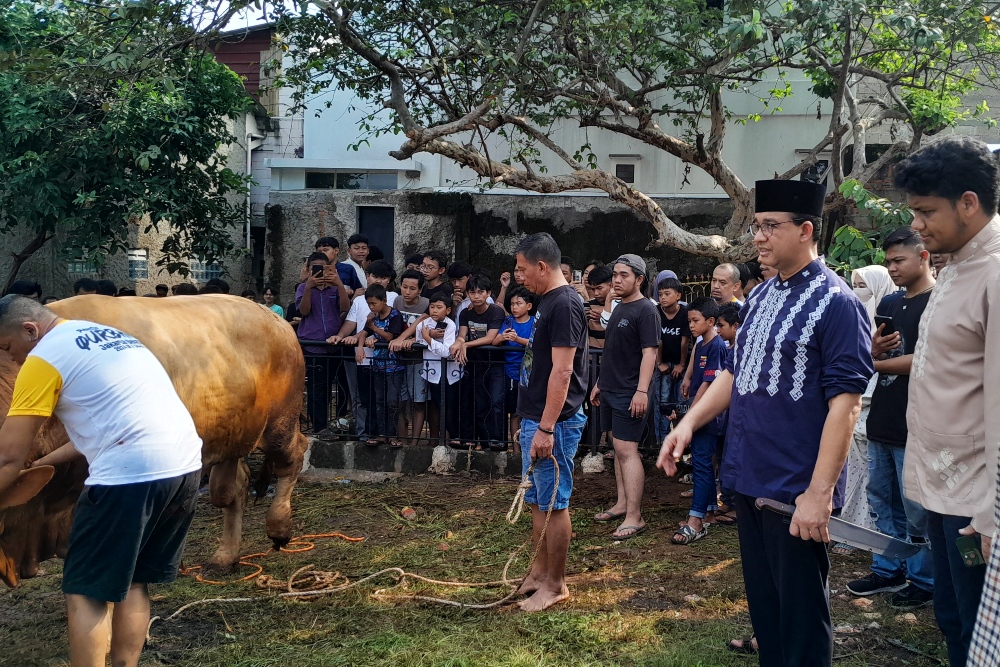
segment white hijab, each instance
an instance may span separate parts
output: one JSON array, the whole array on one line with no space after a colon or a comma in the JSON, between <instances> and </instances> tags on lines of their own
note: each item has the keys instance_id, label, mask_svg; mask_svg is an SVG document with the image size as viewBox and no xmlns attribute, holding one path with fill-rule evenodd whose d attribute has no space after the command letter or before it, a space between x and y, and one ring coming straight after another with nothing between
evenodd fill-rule
<instances>
[{"instance_id":1,"label":"white hijab","mask_svg":"<svg viewBox=\"0 0 1000 667\"><path fill-rule=\"evenodd\" d=\"M875 333L875 321L876 309L884 297L898 290L892 281L886 268L880 265L870 265L856 269L852 273L852 282L855 276L863 281L871 292L872 296L863 302L869 316L872 333Z\"/></svg>"}]
</instances>

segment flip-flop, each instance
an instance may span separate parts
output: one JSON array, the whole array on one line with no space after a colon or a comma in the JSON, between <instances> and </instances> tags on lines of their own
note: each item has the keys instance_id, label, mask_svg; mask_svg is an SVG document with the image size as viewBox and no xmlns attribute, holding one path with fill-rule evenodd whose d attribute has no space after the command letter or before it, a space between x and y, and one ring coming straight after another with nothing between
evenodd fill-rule
<instances>
[{"instance_id":1,"label":"flip-flop","mask_svg":"<svg viewBox=\"0 0 1000 667\"><path fill-rule=\"evenodd\" d=\"M624 541L640 535L646 531L647 525L641 526L624 526L617 529L612 535L612 539L616 541ZM618 535L616 534L621 531L633 531L627 535Z\"/></svg>"},{"instance_id":2,"label":"flip-flop","mask_svg":"<svg viewBox=\"0 0 1000 667\"><path fill-rule=\"evenodd\" d=\"M689 498L693 497L695 491L691 490L687 490L680 493L679 496L683 498Z\"/></svg>"},{"instance_id":3,"label":"flip-flop","mask_svg":"<svg viewBox=\"0 0 1000 667\"><path fill-rule=\"evenodd\" d=\"M626 516L626 513L617 514L606 511L602 511L593 516L593 520L597 522L609 522L617 520L622 518ZM597 518L603 514L606 518Z\"/></svg>"},{"instance_id":4,"label":"flip-flop","mask_svg":"<svg viewBox=\"0 0 1000 667\"><path fill-rule=\"evenodd\" d=\"M725 512L723 513L717 513L715 517L715 523L724 526L730 526L737 525L738 520L734 512Z\"/></svg>"}]
</instances>

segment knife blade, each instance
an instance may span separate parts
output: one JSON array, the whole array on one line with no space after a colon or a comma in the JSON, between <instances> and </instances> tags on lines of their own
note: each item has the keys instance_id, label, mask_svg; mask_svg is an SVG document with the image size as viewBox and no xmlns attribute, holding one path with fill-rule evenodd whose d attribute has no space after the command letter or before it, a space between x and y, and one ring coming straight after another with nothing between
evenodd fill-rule
<instances>
[{"instance_id":1,"label":"knife blade","mask_svg":"<svg viewBox=\"0 0 1000 667\"><path fill-rule=\"evenodd\" d=\"M828 526L829 533L832 539L869 552L879 554L891 559L905 559L916 555L920 549L920 545L915 545L863 527L852 524L836 517L831 517ZM766 509L787 517L791 517L795 510L795 506L786 504L767 498L758 498L755 502L756 508L762 510Z\"/></svg>"}]
</instances>

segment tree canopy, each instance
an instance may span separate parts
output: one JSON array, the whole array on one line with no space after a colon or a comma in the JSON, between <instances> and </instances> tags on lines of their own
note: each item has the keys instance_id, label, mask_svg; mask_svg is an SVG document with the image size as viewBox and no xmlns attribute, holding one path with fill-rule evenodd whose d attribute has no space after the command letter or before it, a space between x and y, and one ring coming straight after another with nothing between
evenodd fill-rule
<instances>
[{"instance_id":1,"label":"tree canopy","mask_svg":"<svg viewBox=\"0 0 1000 667\"><path fill-rule=\"evenodd\" d=\"M967 0L902 0L889 4L865 0L727 0L672 0L351 0L344 2L314 1L285 5L283 30L294 65L283 73L284 80L298 88L300 101L329 87L350 90L377 109L390 109L390 121L379 124L376 112L364 123L369 133L402 132L405 136L392 156L404 160L421 151L440 155L474 171L485 181L549 194L596 187L633 209L655 227L659 242L696 254L739 260L753 255L745 230L752 214L752 187L722 158L727 129L734 123L753 124L765 114L781 113L782 100L805 91L791 89L789 72L805 73L811 92L828 102L829 129L809 154L777 177L796 178L828 153L834 182L827 210L843 209L849 202L838 190L847 178L866 186L885 166L918 148L925 138L974 116L991 123L985 102L968 109L963 102L982 88L997 86L1000 47L993 7ZM560 145L556 129L569 122L644 142L709 175L736 206L722 235L698 236L676 226L654 200L600 167L589 145ZM759 98L759 111L738 118L723 103L723 91L750 92L766 81L779 81ZM867 140L874 129L887 130L894 142L876 155ZM563 163L558 173L545 170L544 154Z\"/></svg>"},{"instance_id":2,"label":"tree canopy","mask_svg":"<svg viewBox=\"0 0 1000 667\"><path fill-rule=\"evenodd\" d=\"M105 255L127 248L129 225L140 222L166 233L161 263L172 271L185 269L189 257L213 261L234 250L231 229L244 220L243 196L247 193L247 179L230 169L219 149L234 140L227 120L249 109L250 101L238 76L201 49L190 3L133 2L100 4L68 1L31 2L18 0L0 15L0 233L29 228L35 239L15 255L14 277L23 260L57 234L65 247L99 264Z\"/></svg>"}]
</instances>

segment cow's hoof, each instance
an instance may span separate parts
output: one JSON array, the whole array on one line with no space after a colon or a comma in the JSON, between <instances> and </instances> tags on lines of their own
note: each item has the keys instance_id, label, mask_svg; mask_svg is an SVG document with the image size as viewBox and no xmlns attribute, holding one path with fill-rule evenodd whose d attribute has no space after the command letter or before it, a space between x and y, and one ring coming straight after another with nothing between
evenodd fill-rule
<instances>
[{"instance_id":1,"label":"cow's hoof","mask_svg":"<svg viewBox=\"0 0 1000 667\"><path fill-rule=\"evenodd\" d=\"M285 536L279 537L275 537L271 536L274 551L280 551L280 549L284 547L291 541L290 537Z\"/></svg>"}]
</instances>

